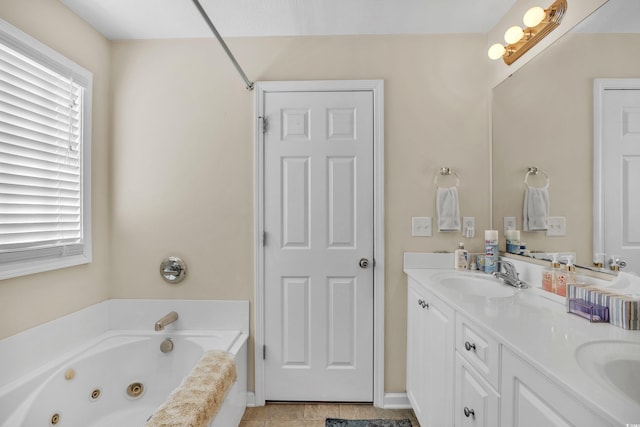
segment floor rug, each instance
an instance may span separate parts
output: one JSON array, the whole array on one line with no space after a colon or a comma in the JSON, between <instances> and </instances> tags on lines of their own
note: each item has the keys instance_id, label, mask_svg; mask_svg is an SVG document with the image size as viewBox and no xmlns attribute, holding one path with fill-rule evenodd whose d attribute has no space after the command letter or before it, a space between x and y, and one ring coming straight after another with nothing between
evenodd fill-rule
<instances>
[{"instance_id":1,"label":"floor rug","mask_svg":"<svg viewBox=\"0 0 640 427\"><path fill-rule=\"evenodd\" d=\"M413 427L409 419L395 420L374 419L372 420L352 420L328 418L326 420L325 427Z\"/></svg>"}]
</instances>

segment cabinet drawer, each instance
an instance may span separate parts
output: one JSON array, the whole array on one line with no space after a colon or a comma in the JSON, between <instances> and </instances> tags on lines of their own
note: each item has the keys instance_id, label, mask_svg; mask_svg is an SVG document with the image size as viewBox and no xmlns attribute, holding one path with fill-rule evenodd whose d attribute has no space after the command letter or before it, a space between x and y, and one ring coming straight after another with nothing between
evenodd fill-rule
<instances>
[{"instance_id":1,"label":"cabinet drawer","mask_svg":"<svg viewBox=\"0 0 640 427\"><path fill-rule=\"evenodd\" d=\"M477 326L462 315L456 313L456 348L461 355L485 378L494 389L498 390L499 385L500 347L499 343L485 331Z\"/></svg>"},{"instance_id":2,"label":"cabinet drawer","mask_svg":"<svg viewBox=\"0 0 640 427\"><path fill-rule=\"evenodd\" d=\"M455 385L455 393L454 414L455 426L464 427L494 427L498 426L499 412L499 396L495 390L490 386L486 380L482 378L458 352L456 352Z\"/></svg>"}]
</instances>

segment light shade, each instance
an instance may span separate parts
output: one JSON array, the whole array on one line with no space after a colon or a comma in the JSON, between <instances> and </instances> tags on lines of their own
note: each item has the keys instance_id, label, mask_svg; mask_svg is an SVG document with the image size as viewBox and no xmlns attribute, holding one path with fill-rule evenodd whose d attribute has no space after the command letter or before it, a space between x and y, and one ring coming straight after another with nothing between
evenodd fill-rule
<instances>
[{"instance_id":1,"label":"light shade","mask_svg":"<svg viewBox=\"0 0 640 427\"><path fill-rule=\"evenodd\" d=\"M505 33L504 37L505 41L509 44L513 44L519 41L523 38L524 34L524 32L522 28L518 26L511 26Z\"/></svg>"},{"instance_id":2,"label":"light shade","mask_svg":"<svg viewBox=\"0 0 640 427\"><path fill-rule=\"evenodd\" d=\"M537 7L530 8L525 14L523 20L524 25L528 27L534 27L540 24L546 16L545 10L541 7L535 6Z\"/></svg>"},{"instance_id":3,"label":"light shade","mask_svg":"<svg viewBox=\"0 0 640 427\"><path fill-rule=\"evenodd\" d=\"M502 44L498 43L496 43L490 47L488 51L488 55L490 59L494 60L498 59L502 57L506 51L506 49Z\"/></svg>"}]
</instances>

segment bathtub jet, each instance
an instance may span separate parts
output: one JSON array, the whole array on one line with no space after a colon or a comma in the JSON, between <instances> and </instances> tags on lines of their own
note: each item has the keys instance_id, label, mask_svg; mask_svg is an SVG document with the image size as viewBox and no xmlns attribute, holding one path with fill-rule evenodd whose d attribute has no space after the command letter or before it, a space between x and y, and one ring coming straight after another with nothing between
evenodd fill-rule
<instances>
[{"instance_id":1,"label":"bathtub jet","mask_svg":"<svg viewBox=\"0 0 640 427\"><path fill-rule=\"evenodd\" d=\"M174 322L178 319L178 313L174 311L171 311L156 322L154 327L155 331L162 331L168 325Z\"/></svg>"}]
</instances>

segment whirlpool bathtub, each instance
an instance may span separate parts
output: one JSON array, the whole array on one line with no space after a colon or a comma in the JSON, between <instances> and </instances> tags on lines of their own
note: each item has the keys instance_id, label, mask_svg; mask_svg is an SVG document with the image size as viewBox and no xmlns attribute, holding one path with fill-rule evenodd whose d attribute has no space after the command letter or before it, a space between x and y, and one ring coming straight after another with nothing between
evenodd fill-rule
<instances>
[{"instance_id":1,"label":"whirlpool bathtub","mask_svg":"<svg viewBox=\"0 0 640 427\"><path fill-rule=\"evenodd\" d=\"M30 426L101 427L142 427L155 410L161 405L208 350L221 350L229 352L236 358L238 378L228 393L218 414L209 425L216 427L236 425L243 413L246 401L246 344L247 336L239 331L194 331L184 330L153 332L111 330L83 345L72 354L68 354L50 362L0 390L3 411L13 410L0 416L0 426L5 427ZM163 350L172 347L171 351L163 352L160 347L164 341Z\"/></svg>"}]
</instances>

